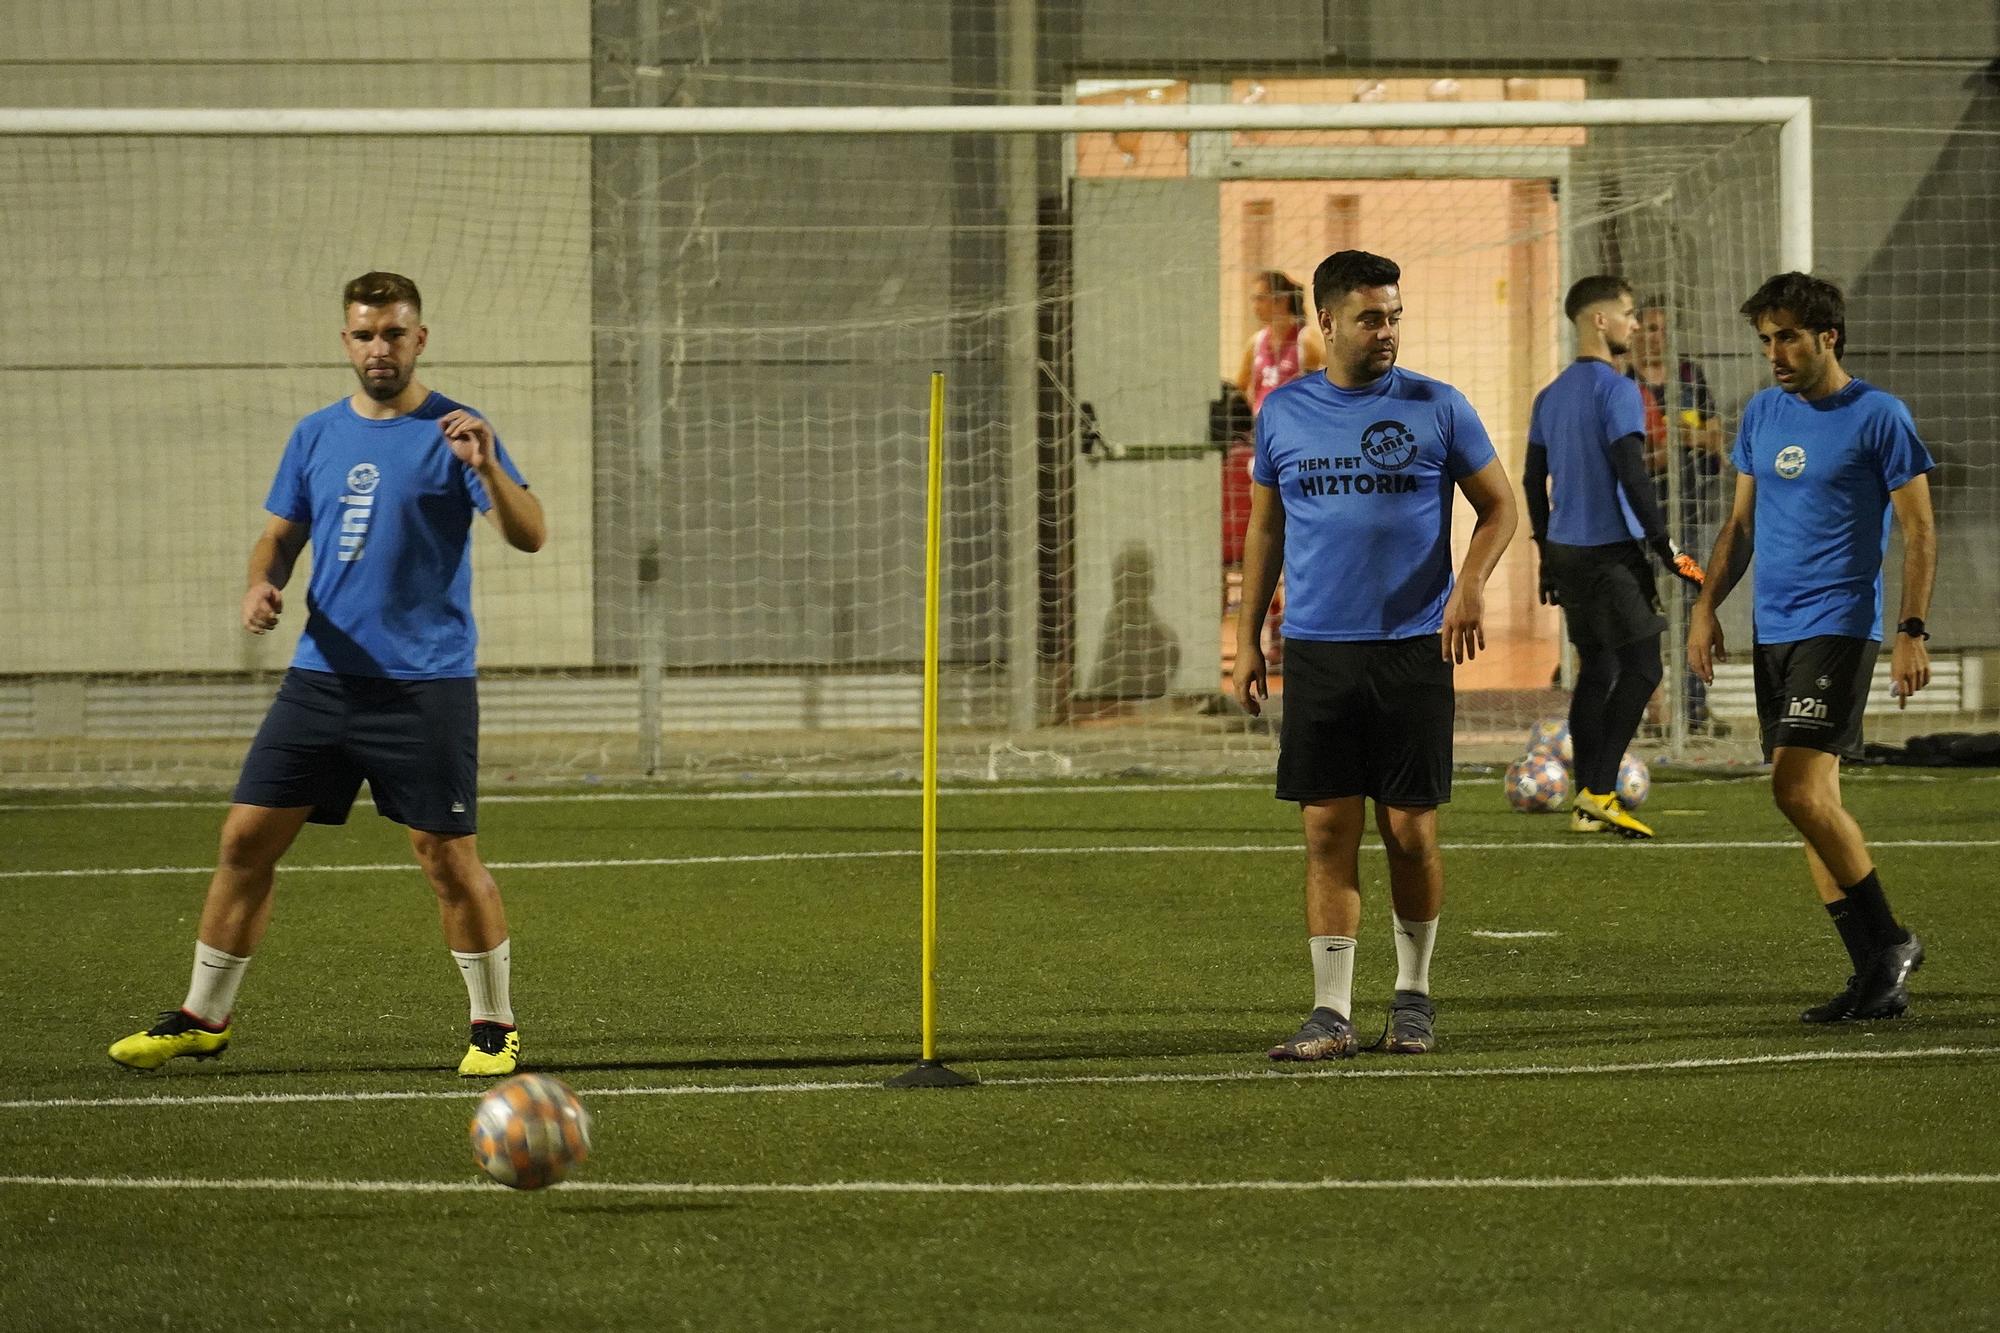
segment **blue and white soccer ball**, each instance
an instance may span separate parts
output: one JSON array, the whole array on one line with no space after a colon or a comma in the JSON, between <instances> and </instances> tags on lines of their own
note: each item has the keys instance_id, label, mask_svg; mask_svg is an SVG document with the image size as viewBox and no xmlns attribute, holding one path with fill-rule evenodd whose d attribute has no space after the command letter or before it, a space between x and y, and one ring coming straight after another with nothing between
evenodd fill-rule
<instances>
[{"instance_id":1,"label":"blue and white soccer ball","mask_svg":"<svg viewBox=\"0 0 2000 1333\"><path fill-rule=\"evenodd\" d=\"M1544 717L1533 724L1528 737L1527 748L1530 753L1540 750L1553 754L1566 766L1574 763L1573 745L1566 718L1558 717Z\"/></svg>"},{"instance_id":2,"label":"blue and white soccer ball","mask_svg":"<svg viewBox=\"0 0 2000 1333\"><path fill-rule=\"evenodd\" d=\"M1637 808L1646 800L1650 790L1650 771L1646 762L1628 751L1621 759L1617 780L1617 794L1625 807L1629 809Z\"/></svg>"},{"instance_id":3,"label":"blue and white soccer ball","mask_svg":"<svg viewBox=\"0 0 2000 1333\"><path fill-rule=\"evenodd\" d=\"M1503 781L1504 794L1511 808L1520 813L1546 813L1558 810L1569 797L1571 785L1569 770L1555 755L1546 750L1534 750L1518 759L1507 768Z\"/></svg>"}]
</instances>

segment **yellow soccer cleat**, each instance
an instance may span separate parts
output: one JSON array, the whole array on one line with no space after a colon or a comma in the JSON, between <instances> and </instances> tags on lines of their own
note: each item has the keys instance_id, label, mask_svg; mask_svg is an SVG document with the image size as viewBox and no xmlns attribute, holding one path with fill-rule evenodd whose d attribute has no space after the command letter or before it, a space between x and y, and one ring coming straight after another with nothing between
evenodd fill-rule
<instances>
[{"instance_id":1,"label":"yellow soccer cleat","mask_svg":"<svg viewBox=\"0 0 2000 1333\"><path fill-rule=\"evenodd\" d=\"M494 1022L477 1022L472 1025L470 1045L458 1068L460 1077L499 1077L513 1074L517 1068L520 1042L517 1028Z\"/></svg>"},{"instance_id":2,"label":"yellow soccer cleat","mask_svg":"<svg viewBox=\"0 0 2000 1333\"><path fill-rule=\"evenodd\" d=\"M1587 802L1579 797L1572 805L1572 813L1568 831L1575 833L1595 833L1607 831L1609 826L1597 813L1597 808L1594 802Z\"/></svg>"},{"instance_id":3,"label":"yellow soccer cleat","mask_svg":"<svg viewBox=\"0 0 2000 1333\"><path fill-rule=\"evenodd\" d=\"M223 1053L230 1044L233 1029L227 1022L219 1029L209 1028L183 1010L164 1011L150 1029L130 1035L111 1045L107 1053L116 1062L131 1069L154 1070L175 1058L189 1057L199 1060L213 1059Z\"/></svg>"},{"instance_id":4,"label":"yellow soccer cleat","mask_svg":"<svg viewBox=\"0 0 2000 1333\"><path fill-rule=\"evenodd\" d=\"M1588 817L1595 817L1606 830L1629 839L1651 839L1655 832L1647 825L1633 817L1616 794L1599 795L1584 788L1576 797L1576 810ZM1576 827L1574 814L1572 828Z\"/></svg>"}]
</instances>

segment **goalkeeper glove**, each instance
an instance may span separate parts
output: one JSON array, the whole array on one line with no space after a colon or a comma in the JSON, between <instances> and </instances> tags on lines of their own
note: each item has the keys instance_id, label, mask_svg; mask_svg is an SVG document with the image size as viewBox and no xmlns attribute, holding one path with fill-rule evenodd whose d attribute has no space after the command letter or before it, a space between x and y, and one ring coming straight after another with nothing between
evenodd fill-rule
<instances>
[{"instance_id":1,"label":"goalkeeper glove","mask_svg":"<svg viewBox=\"0 0 2000 1333\"><path fill-rule=\"evenodd\" d=\"M1556 582L1546 566L1542 551L1542 537L1536 536L1539 599L1541 604L1551 606L1561 606L1560 599Z\"/></svg>"},{"instance_id":2,"label":"goalkeeper glove","mask_svg":"<svg viewBox=\"0 0 2000 1333\"><path fill-rule=\"evenodd\" d=\"M1653 551L1672 574L1699 590L1704 585L1705 575L1702 568L1693 556L1680 550L1670 539L1661 536L1652 545Z\"/></svg>"}]
</instances>

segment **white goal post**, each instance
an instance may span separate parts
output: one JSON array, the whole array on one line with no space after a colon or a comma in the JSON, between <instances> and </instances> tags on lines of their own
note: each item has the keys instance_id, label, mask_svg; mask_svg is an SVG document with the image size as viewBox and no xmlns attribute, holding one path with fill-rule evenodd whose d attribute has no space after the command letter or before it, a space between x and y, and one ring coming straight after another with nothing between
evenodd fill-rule
<instances>
[{"instance_id":1,"label":"white goal post","mask_svg":"<svg viewBox=\"0 0 2000 1333\"><path fill-rule=\"evenodd\" d=\"M1780 127L1779 150L1781 261L1789 270L1810 271L1812 264L1812 105L1806 97L1717 98L1580 101L1298 105L785 107L703 108L278 109L0 108L0 135L116 136L137 135L329 136L770 135L1184 133L1246 131L1382 130L1652 125L1772 125Z\"/></svg>"},{"instance_id":2,"label":"white goal post","mask_svg":"<svg viewBox=\"0 0 2000 1333\"><path fill-rule=\"evenodd\" d=\"M583 541L581 564L553 574L508 572L508 608L553 599L572 609L559 633L524 612L478 612L505 671L489 691L489 729L526 738L510 759L524 773L910 771L919 718L910 686L917 678L903 648L909 592L883 590L900 578L921 589L921 565L908 554L909 523L874 500L908 486L896 441L915 441L921 425L906 406L858 401L847 388L813 389L800 416L768 420L750 405L746 365L809 366L812 341L874 339L876 363L907 371L908 385L881 386L914 405L932 364L915 364L924 347L992 368L977 407L954 402L953 429L976 438L981 499L959 505L956 551L988 562L974 581L998 590L959 589L981 647L947 680L946 725L964 738L955 758L947 730L946 771L1002 773L1011 755L1045 756L1051 766L1261 768L1271 739L1208 711L1169 717L1141 706L1070 709L1066 692L1103 664L1086 664L1081 648L1051 680L1048 627L1052 601L1074 622L1106 614L1068 565L1052 575L1051 541L1069 542L1075 495L1089 489L1065 471L1059 487L1049 479L1051 349L1094 328L1082 295L1074 315L1051 316L1046 274L1090 238L1064 234L1052 250L1050 237L1074 224L1048 222L1049 156L1036 150L1060 142L1073 170L1079 140L1090 135L1221 145L1257 137L1375 132L1393 147L1353 176L1437 176L1479 144L1478 131L1763 130L1772 167L1756 167L1768 214L1740 230L1746 237L1768 230L1776 244L1740 242L1731 280L1762 266L1810 271L1813 263L1812 105L1805 97L1243 104L545 109L0 108L0 154L40 154L31 160L0 157L0 181L12 196L62 198L0 225L0 262L35 273L48 253L37 300L62 312L61 285L80 272L92 282L136 254L122 281L140 287L180 262L173 232L231 223L229 191L246 177L208 157L211 145L239 141L261 145L242 171L270 171L279 140L353 146L391 138L430 145L440 172L484 169L455 155L468 141L615 141L694 145L685 160L648 157L625 175L589 165L541 177L531 162L517 187L536 196L534 215L499 235L427 221L421 233L397 239L420 281L439 269L464 270L466 283L506 284L522 262L514 243L548 246L534 278L579 330L584 432L631 435L628 456L611 472L586 457L572 471L601 492L566 516L556 540ZM28 529L0 537L0 609L16 607L25 630L10 656L0 651L0 780L188 780L226 770L222 740L244 734L245 703L281 663L220 647L157 666L124 664L125 643L145 641L145 624L124 639L103 628L75 627L96 639L69 642L74 589L44 589L63 563L31 550L33 522L72 522L37 500ZM785 143L789 162L807 164L819 144L956 135L979 153L985 194L954 215L969 247L991 238L990 295L973 315L937 309L890 278L880 282L879 317L858 305L806 335L787 328L776 300L754 308L730 283L781 285L816 263L841 266L834 242L814 238L881 222L823 223L818 217L732 223L745 235L779 236L764 273L755 258L736 263L726 241L687 239L710 225L704 171L720 178L720 142ZM696 513L674 512L674 521L722 534L733 522L763 527L756 589L771 588L801 572L820 584L804 610L783 600L719 590L672 615L660 610L660 557L646 532L681 499L668 466L687 451L685 416L759 440L774 469L794 442L813 451L808 468L833 458L846 468L817 522L874 524L864 539L830 544L809 533L772 530L770 514L821 500L818 486L766 498L771 508L731 513L728 498L739 482L717 474ZM365 232L315 205L254 211L247 224L284 232L305 253L281 273L320 283L328 266L374 267ZM1658 202L1643 193L1728 151L1714 142L1620 180L1589 204L1595 220L1638 214ZM101 367L88 349L51 361L0 342L0 374L164 373L172 369L106 350ZM89 157L91 141L177 144L217 174L203 195L188 170L140 161L127 146L104 149L111 157ZM255 392L304 393L300 361L227 357L214 373L271 380ZM610 422L590 396L596 367L609 358L635 365L624 415ZM264 418L235 420L204 406L201 429L255 436L241 458L264 460L278 441ZM886 192L896 178L893 164L877 174L829 175L815 199L829 213L841 213L837 194ZM1128 429L1135 455L1193 448L1185 429ZM616 588L591 564L615 543L641 573ZM129 211L103 237L78 239L94 199ZM1072 419L1090 396L1075 374L1063 379L1063 432L1089 434ZM717 642L695 657L675 656L692 626L714 621ZM1178 597L1173 570L1148 566L1132 577ZM579 646L545 665L527 645L562 640ZM1090 475L1139 486L1148 462ZM1189 511L1146 508L1136 521L1172 527ZM132 191L158 191L157 201L119 199L118 171L133 175ZM1482 722L1496 737L1516 720L1500 706ZM766 728L769 739L738 745L727 738L739 728ZM234 487L254 507L269 472ZM987 502L1003 513L983 528L966 506ZM1190 346L1190 365L1214 363L1213 342ZM335 153L300 169L301 179L347 160ZM74 318L118 321L115 300ZM875 562L861 574L824 572L829 563ZM645 219L613 238L607 215ZM1179 628L1182 657L1210 651ZM737 396L729 403L700 396L714 383ZM462 249L469 235L493 252L469 258ZM215 209L211 223L177 213L195 206ZM601 251L616 249L617 274L607 279ZM1190 624L1213 622L1209 606L1194 605ZM67 340L81 349L91 340L81 322ZM294 415L314 405L308 398L283 398ZM1216 267L1190 270L1215 290ZM604 293L616 289L630 304L610 309ZM127 235L135 226L156 226L158 239ZM585 289L579 296L557 290L574 276ZM1102 454L1078 463L1079 476L1098 467ZM1158 386L1132 386L1132 396L1157 396ZM172 702L147 692L171 682ZM1080 199L1074 174L1057 184ZM687 314L695 306L715 314L707 323ZM1434 151L1437 169L1412 164ZM329 262L323 252L362 246ZM557 198L571 188L583 198Z\"/></svg>"}]
</instances>

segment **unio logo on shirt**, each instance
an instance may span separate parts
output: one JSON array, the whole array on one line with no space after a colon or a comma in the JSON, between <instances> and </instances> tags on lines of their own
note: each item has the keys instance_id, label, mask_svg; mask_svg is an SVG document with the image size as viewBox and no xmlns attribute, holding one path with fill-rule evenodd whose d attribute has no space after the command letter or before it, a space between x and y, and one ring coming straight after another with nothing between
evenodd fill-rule
<instances>
[{"instance_id":1,"label":"unio logo on shirt","mask_svg":"<svg viewBox=\"0 0 2000 1333\"><path fill-rule=\"evenodd\" d=\"M1806 465L1806 452L1801 446L1791 445L1780 449L1775 460L1775 469L1778 475L1785 479L1795 479L1803 473Z\"/></svg>"},{"instance_id":2,"label":"unio logo on shirt","mask_svg":"<svg viewBox=\"0 0 2000 1333\"><path fill-rule=\"evenodd\" d=\"M342 506L337 559L343 563L362 559L376 489L380 481L380 470L372 463L363 462L350 469L346 478L348 493L340 497Z\"/></svg>"},{"instance_id":3,"label":"unio logo on shirt","mask_svg":"<svg viewBox=\"0 0 2000 1333\"><path fill-rule=\"evenodd\" d=\"M1377 467L1392 471L1405 467L1418 453L1418 443L1415 434L1403 423L1391 419L1370 424L1362 434L1361 447L1368 460Z\"/></svg>"}]
</instances>

